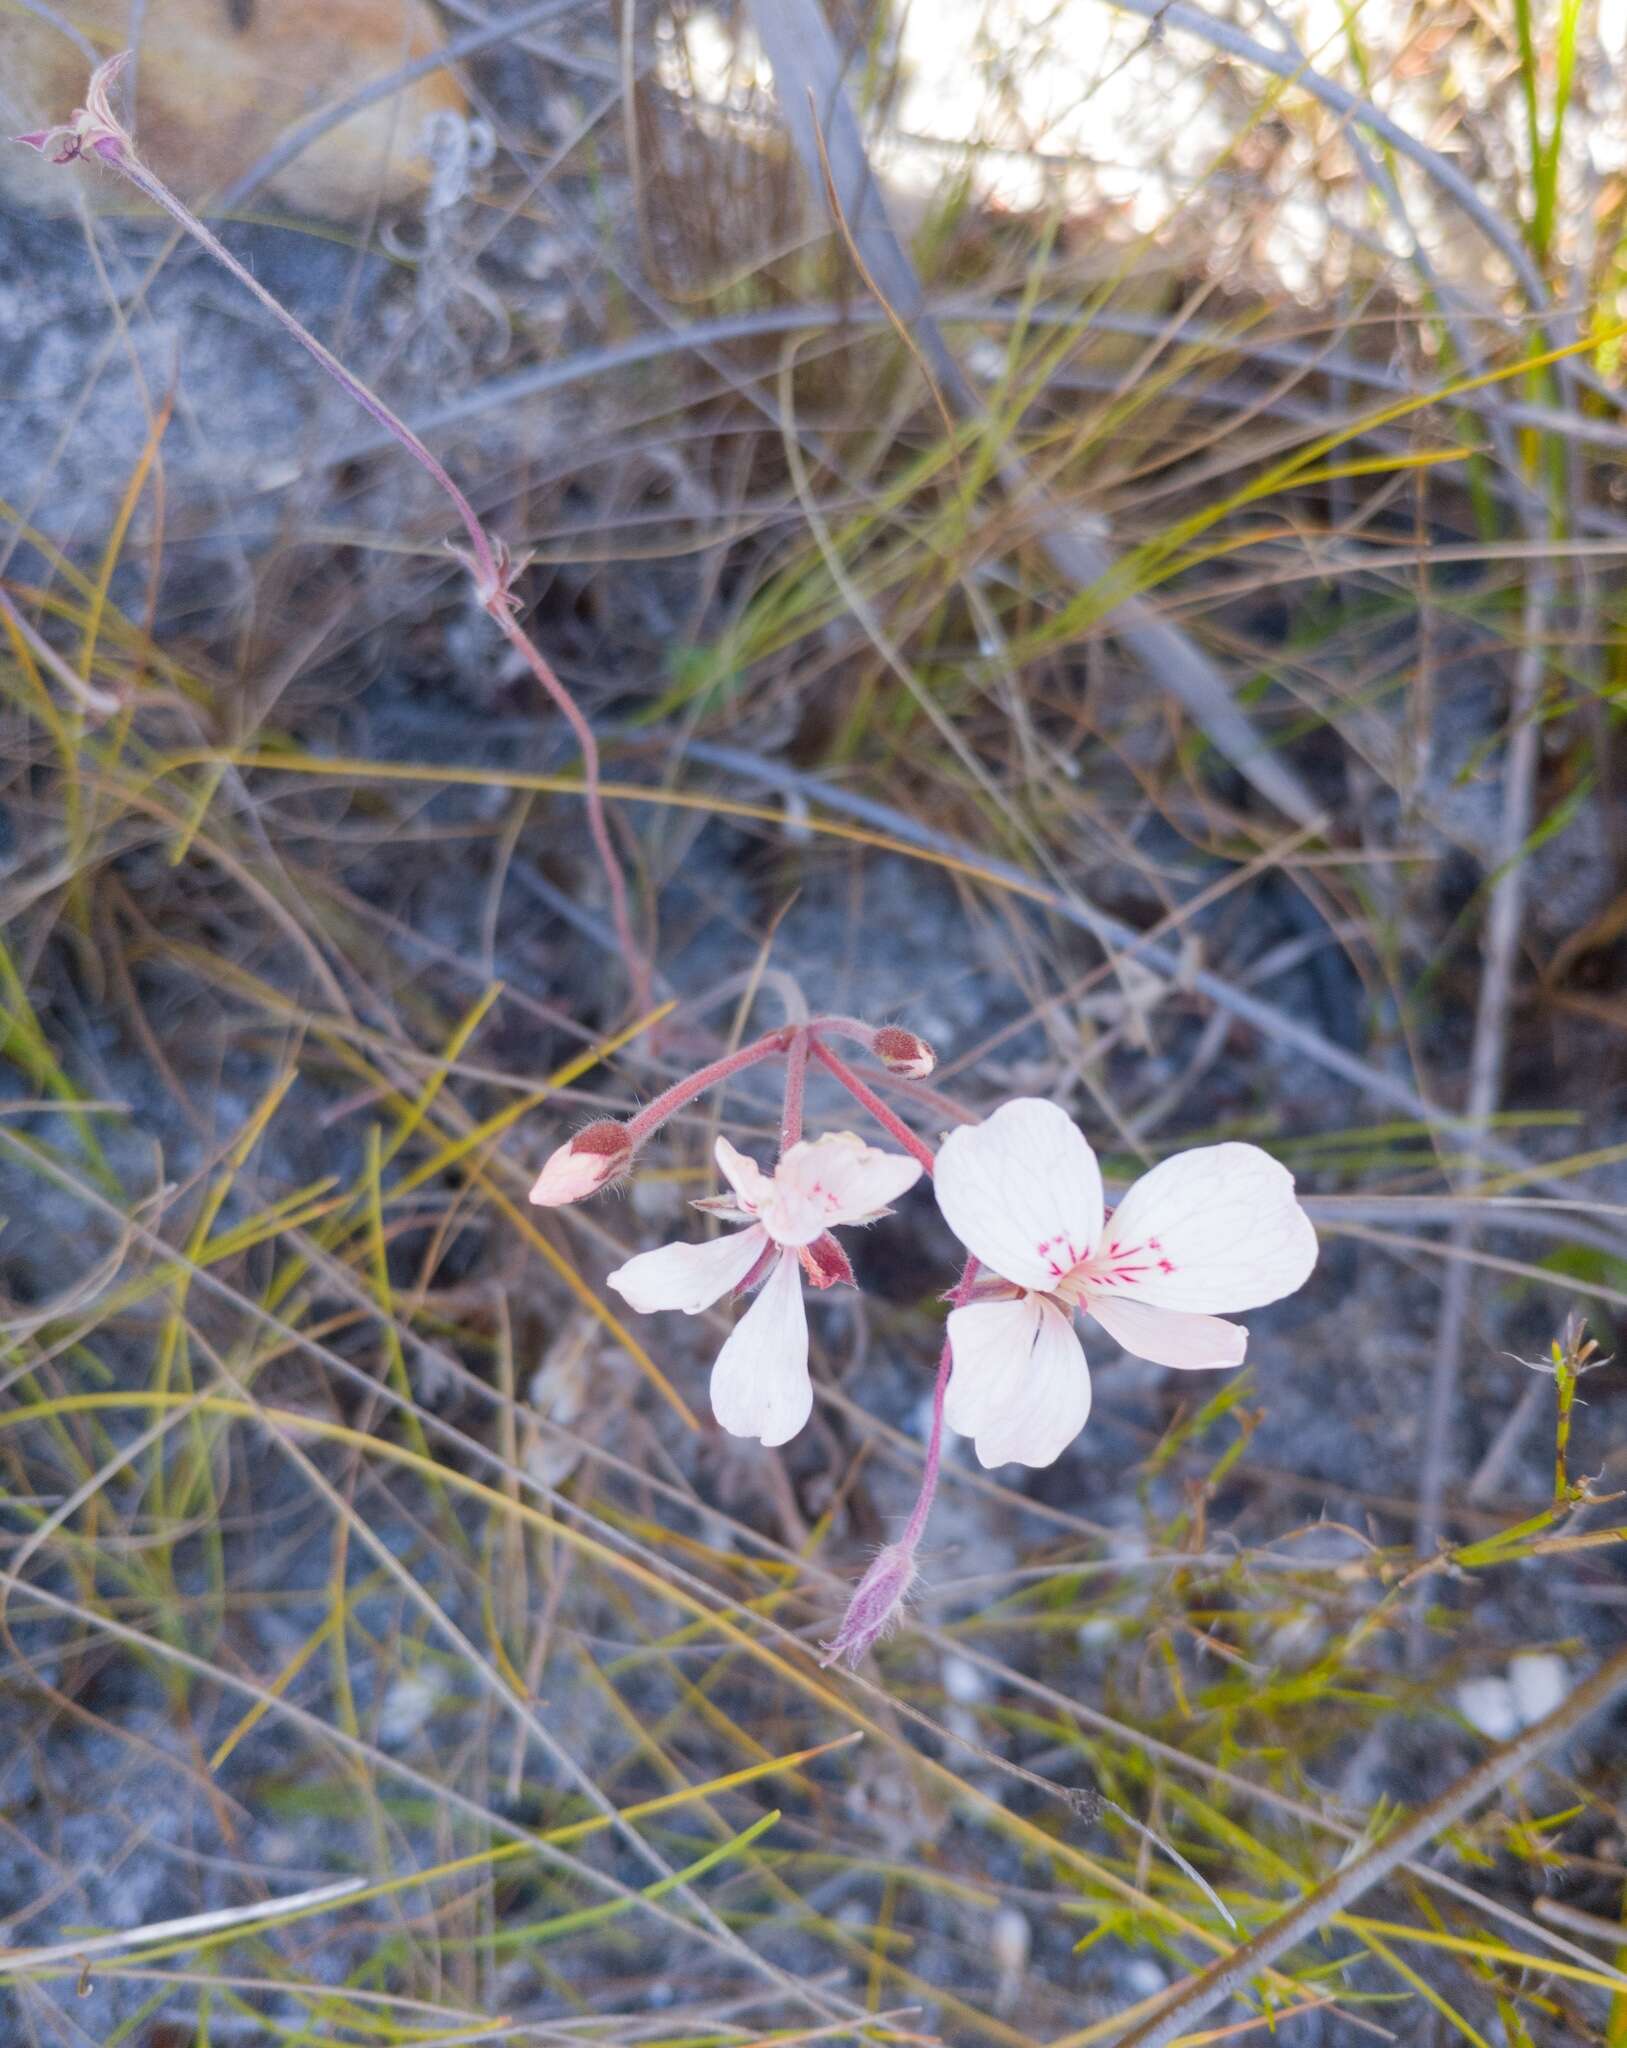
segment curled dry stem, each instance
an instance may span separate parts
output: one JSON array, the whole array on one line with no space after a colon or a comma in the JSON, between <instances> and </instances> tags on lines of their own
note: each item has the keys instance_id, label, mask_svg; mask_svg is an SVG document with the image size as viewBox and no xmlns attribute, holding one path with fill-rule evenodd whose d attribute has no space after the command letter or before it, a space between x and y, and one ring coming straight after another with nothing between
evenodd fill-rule
<instances>
[{"instance_id":1,"label":"curled dry stem","mask_svg":"<svg viewBox=\"0 0 1627 2048\"><path fill-rule=\"evenodd\" d=\"M521 603L512 585L525 564L487 532L468 498L427 445L364 381L354 374L230 253L216 235L143 163L112 107L112 92L132 53L124 50L105 61L92 73L84 104L66 124L17 138L61 165L89 155L117 174L167 215L243 286L336 384L408 454L451 502L467 541L448 546L470 575L478 600L566 720L581 751L590 832L607 880L614 926L638 1010L649 1008L652 979L649 963L633 932L626 882L610 834L602 797L599 749L593 731L563 683L515 617Z\"/></svg>"}]
</instances>

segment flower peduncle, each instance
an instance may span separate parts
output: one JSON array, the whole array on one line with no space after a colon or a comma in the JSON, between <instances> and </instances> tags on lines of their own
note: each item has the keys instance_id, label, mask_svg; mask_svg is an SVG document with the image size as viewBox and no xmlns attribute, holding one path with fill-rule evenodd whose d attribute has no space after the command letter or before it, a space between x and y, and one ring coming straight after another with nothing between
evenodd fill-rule
<instances>
[{"instance_id":1,"label":"flower peduncle","mask_svg":"<svg viewBox=\"0 0 1627 2048\"><path fill-rule=\"evenodd\" d=\"M806 1028L794 1027L787 1034L786 1063L780 1144L782 1154L800 1141L803 1133L803 1112L806 1076L810 1047L810 1037Z\"/></svg>"},{"instance_id":2,"label":"flower peduncle","mask_svg":"<svg viewBox=\"0 0 1627 2048\"><path fill-rule=\"evenodd\" d=\"M511 586L521 567L502 543L490 536L467 496L421 437L268 291L177 195L143 163L112 109L111 90L133 54L126 50L109 58L92 73L85 104L68 124L17 138L60 164L91 154L115 171L164 212L241 284L300 347L407 453L447 498L467 538L451 550L468 571L481 608L492 618L570 728L581 754L589 832L605 875L613 924L637 1009L648 1009L653 975L634 933L626 883L610 834L600 790L600 761L596 736L568 690L514 616L520 603Z\"/></svg>"},{"instance_id":3,"label":"flower peduncle","mask_svg":"<svg viewBox=\"0 0 1627 2048\"><path fill-rule=\"evenodd\" d=\"M947 1336L940 1353L933 1394L933 1410L919 1491L899 1541L883 1549L860 1580L834 1637L822 1645L821 1667L841 1662L854 1670L868 1650L897 1626L919 1575L917 1553L935 1497L940 1472L946 1395L953 1371L952 1345ZM978 1274L978 1260L969 1256L950 1298L956 1307L968 1300Z\"/></svg>"},{"instance_id":4,"label":"flower peduncle","mask_svg":"<svg viewBox=\"0 0 1627 2048\"><path fill-rule=\"evenodd\" d=\"M934 1171L934 1152L870 1089L850 1067L827 1047L818 1036L810 1031L809 1048L812 1057L825 1067L833 1076L920 1165L929 1177Z\"/></svg>"}]
</instances>

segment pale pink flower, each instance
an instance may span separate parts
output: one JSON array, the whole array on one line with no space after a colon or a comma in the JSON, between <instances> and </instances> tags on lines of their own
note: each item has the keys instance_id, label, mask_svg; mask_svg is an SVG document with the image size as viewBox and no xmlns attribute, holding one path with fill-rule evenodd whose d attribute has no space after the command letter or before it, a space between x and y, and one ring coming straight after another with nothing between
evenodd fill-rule
<instances>
[{"instance_id":1,"label":"pale pink flower","mask_svg":"<svg viewBox=\"0 0 1627 2048\"><path fill-rule=\"evenodd\" d=\"M1217 1315L1259 1307L1297 1290L1316 1264L1317 1240L1286 1169L1254 1145L1229 1143L1177 1153L1139 1178L1108 1218L1097 1160L1088 1142L1062 1109L1041 1099L1009 1101L981 1124L954 1130L938 1152L934 1182L939 1208L960 1241L1004 1287L953 1311L947 1319L954 1360L944 1411L949 1427L974 1438L981 1464L1049 1465L1083 1428L1091 1407L1090 1379L1072 1315L1083 1309L1125 1350L1155 1363L1187 1370L1235 1366L1244 1358L1247 1332Z\"/></svg>"},{"instance_id":2,"label":"pale pink flower","mask_svg":"<svg viewBox=\"0 0 1627 2048\"><path fill-rule=\"evenodd\" d=\"M712 1370L711 1397L715 1417L727 1432L775 1446L791 1440L806 1423L813 1403L801 1272L820 1288L852 1279L845 1256L829 1231L836 1226L871 1222L918 1179L922 1167L912 1158L871 1148L850 1132L792 1144L769 1175L720 1137L714 1152L734 1196L706 1199L695 1205L748 1227L707 1243L674 1243L634 1257L608 1276L608 1283L639 1313L673 1310L696 1315L733 1290L762 1280L761 1290L729 1336Z\"/></svg>"}]
</instances>

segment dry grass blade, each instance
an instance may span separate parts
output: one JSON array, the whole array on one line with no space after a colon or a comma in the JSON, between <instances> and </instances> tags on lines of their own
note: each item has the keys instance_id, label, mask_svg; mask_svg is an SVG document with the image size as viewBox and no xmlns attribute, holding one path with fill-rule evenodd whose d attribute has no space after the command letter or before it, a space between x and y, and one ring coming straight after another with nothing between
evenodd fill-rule
<instances>
[{"instance_id":1,"label":"dry grass blade","mask_svg":"<svg viewBox=\"0 0 1627 2048\"><path fill-rule=\"evenodd\" d=\"M272 1925L286 1916L303 1914L352 1897L364 1887L364 1879L356 1878L237 1908L228 1908L96 1936L86 1936L40 1948L0 1951L0 1978L46 1969L57 1964L81 1965L126 1949L186 1944L209 1935L250 1930Z\"/></svg>"},{"instance_id":2,"label":"dry grass blade","mask_svg":"<svg viewBox=\"0 0 1627 2048\"><path fill-rule=\"evenodd\" d=\"M885 198L866 155L845 85L846 68L819 0L752 0L751 13L777 80L782 111L811 186L818 191L827 172L845 224L892 319L908 327L951 405L975 423L983 414L975 394L927 307L924 289L887 213ZM1222 677L1183 633L1131 596L1111 606L1105 615L1145 668L1178 701L1226 758L1278 809L1305 827L1321 817L1316 801L1237 709ZM1114 557L1047 499L1019 461L1006 457L1000 468L1009 495L1037 525L1044 545L1059 572L1080 590L1113 584Z\"/></svg>"}]
</instances>

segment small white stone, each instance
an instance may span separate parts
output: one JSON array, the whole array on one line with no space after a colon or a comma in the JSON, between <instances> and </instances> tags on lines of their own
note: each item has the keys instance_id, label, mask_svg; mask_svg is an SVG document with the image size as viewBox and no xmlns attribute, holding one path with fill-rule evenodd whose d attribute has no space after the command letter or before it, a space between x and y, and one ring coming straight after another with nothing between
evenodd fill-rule
<instances>
[{"instance_id":1,"label":"small white stone","mask_svg":"<svg viewBox=\"0 0 1627 2048\"><path fill-rule=\"evenodd\" d=\"M950 1698L961 1705L975 1705L987 1699L989 1691L988 1681L982 1672L968 1661L958 1657L950 1656L943 1659L942 1676L944 1687Z\"/></svg>"},{"instance_id":2,"label":"small white stone","mask_svg":"<svg viewBox=\"0 0 1627 2048\"><path fill-rule=\"evenodd\" d=\"M397 1678L388 1689L381 1703L377 1727L377 1738L381 1746L391 1749L406 1744L422 1729L445 1693L447 1681L437 1665L424 1665Z\"/></svg>"},{"instance_id":3,"label":"small white stone","mask_svg":"<svg viewBox=\"0 0 1627 2048\"><path fill-rule=\"evenodd\" d=\"M795 846L806 846L812 843L815 836L811 821L811 807L806 796L800 790L792 789L782 793L782 831L787 842Z\"/></svg>"},{"instance_id":4,"label":"small white stone","mask_svg":"<svg viewBox=\"0 0 1627 2048\"><path fill-rule=\"evenodd\" d=\"M996 1913L990 1931L991 1952L998 1974L995 2008L1002 2012L1012 2011L1020 1999L1030 1955L1032 1938L1030 1923L1025 1915L1015 1907L1005 1906Z\"/></svg>"},{"instance_id":5,"label":"small white stone","mask_svg":"<svg viewBox=\"0 0 1627 2048\"><path fill-rule=\"evenodd\" d=\"M1313 1613L1302 1613L1280 1625L1269 1638L1267 1656L1273 1666L1298 1669L1311 1663L1327 1639L1327 1631L1319 1616Z\"/></svg>"},{"instance_id":6,"label":"small white stone","mask_svg":"<svg viewBox=\"0 0 1627 2048\"><path fill-rule=\"evenodd\" d=\"M1026 1967L1031 1949L1031 1928L1027 1917L1017 1907L1005 1906L996 1913L991 1928L991 1951L997 1967L1002 1973L1019 1973Z\"/></svg>"},{"instance_id":7,"label":"small white stone","mask_svg":"<svg viewBox=\"0 0 1627 2048\"><path fill-rule=\"evenodd\" d=\"M1126 1981L1130 1989L1139 1997L1151 1997L1167 1988L1169 1980L1164 1970L1149 1957L1134 1957L1127 1963L1125 1971Z\"/></svg>"},{"instance_id":8,"label":"small white stone","mask_svg":"<svg viewBox=\"0 0 1627 2048\"><path fill-rule=\"evenodd\" d=\"M976 1715L970 1708L956 1704L951 1704L943 1710L943 1726L956 1740L973 1751L983 1747L983 1733Z\"/></svg>"},{"instance_id":9,"label":"small white stone","mask_svg":"<svg viewBox=\"0 0 1627 2048\"><path fill-rule=\"evenodd\" d=\"M1519 1731L1521 1723L1513 1686L1505 1679L1493 1676L1485 1676L1466 1680L1458 1686L1455 1696L1459 1712L1480 1732L1495 1741L1506 1741Z\"/></svg>"},{"instance_id":10,"label":"small white stone","mask_svg":"<svg viewBox=\"0 0 1627 2048\"><path fill-rule=\"evenodd\" d=\"M1542 1719L1561 1704L1570 1690L1568 1669L1563 1659L1551 1652L1522 1652L1512 1659L1508 1668L1508 1680L1521 1725L1527 1727Z\"/></svg>"}]
</instances>

